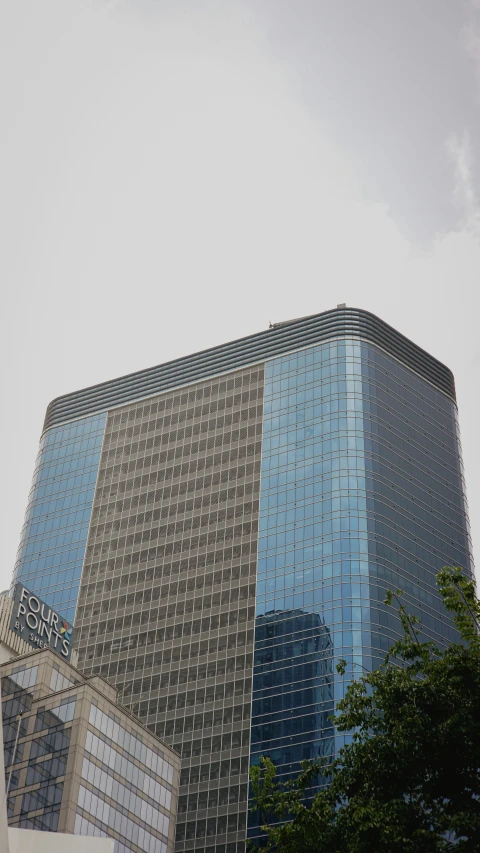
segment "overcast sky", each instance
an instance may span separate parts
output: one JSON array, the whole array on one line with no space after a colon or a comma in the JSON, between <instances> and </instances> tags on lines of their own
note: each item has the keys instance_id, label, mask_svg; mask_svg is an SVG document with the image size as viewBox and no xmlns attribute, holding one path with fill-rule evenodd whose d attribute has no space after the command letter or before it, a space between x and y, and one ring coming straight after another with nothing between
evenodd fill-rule
<instances>
[{"instance_id":1,"label":"overcast sky","mask_svg":"<svg viewBox=\"0 0 480 853\"><path fill-rule=\"evenodd\" d=\"M107 0L5 0L0 6L0 201L2 312L2 457L0 589L9 585L46 405L55 396L267 328L268 323L327 310L342 302L374 312L444 362L455 372L474 545L480 545L479 424L480 144L480 0Z\"/></svg>"}]
</instances>

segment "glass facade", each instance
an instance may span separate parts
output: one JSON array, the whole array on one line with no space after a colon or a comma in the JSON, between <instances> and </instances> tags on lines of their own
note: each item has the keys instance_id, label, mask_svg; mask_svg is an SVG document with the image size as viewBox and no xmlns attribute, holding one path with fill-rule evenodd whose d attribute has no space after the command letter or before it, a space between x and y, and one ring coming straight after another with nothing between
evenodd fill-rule
<instances>
[{"instance_id":1,"label":"glass facade","mask_svg":"<svg viewBox=\"0 0 480 853\"><path fill-rule=\"evenodd\" d=\"M376 666L401 629L392 609L384 605L386 589L402 589L407 607L421 618L425 634L441 645L456 636L439 599L434 578L443 564L458 565L473 574L453 377L448 369L374 316L354 309L342 309L297 321L233 343L59 399L49 409L48 424L114 404L112 411L49 429L41 445L15 575L70 619L76 608L76 643L81 667L87 675L100 674L117 685L121 700L154 732L182 753L182 769L175 850L179 853L239 853L243 851L248 813L248 765L268 753L284 777L297 771L301 760L334 755L344 742L329 720L353 673ZM76 817L85 832L108 832L92 813L84 809ZM96 811L102 798L87 776L82 780ZM339 678L334 667L339 658L347 659L347 675ZM59 674L51 676L56 690L69 686ZM259 833L253 815L249 834ZM123 834L125 849L134 842Z\"/></svg>"},{"instance_id":2,"label":"glass facade","mask_svg":"<svg viewBox=\"0 0 480 853\"><path fill-rule=\"evenodd\" d=\"M76 606L105 425L106 414L78 420L70 425L55 428L45 433L41 440L12 582L20 581L58 611L66 619L73 622Z\"/></svg>"},{"instance_id":3,"label":"glass facade","mask_svg":"<svg viewBox=\"0 0 480 853\"><path fill-rule=\"evenodd\" d=\"M381 351L363 344L361 350L365 448L372 663L376 666L400 631L399 621L384 604L385 590L401 588L409 611L421 618L425 635L441 645L458 637L439 597L436 584L436 573L445 565L461 566L470 578L474 573L456 405L450 398Z\"/></svg>"},{"instance_id":4,"label":"glass facade","mask_svg":"<svg viewBox=\"0 0 480 853\"><path fill-rule=\"evenodd\" d=\"M335 675L334 662L345 656L353 666L366 666L370 658L370 616L364 430L360 343L340 340L271 361L266 364L260 507L255 649L252 718L251 763L258 763L260 755L271 755L282 775L298 772L300 760L331 756L338 747L330 718L342 687Z\"/></svg>"},{"instance_id":5,"label":"glass facade","mask_svg":"<svg viewBox=\"0 0 480 853\"><path fill-rule=\"evenodd\" d=\"M444 395L376 347L345 338L266 363L265 384L251 749L251 763L258 763L260 755L270 755L282 775L298 772L300 760L331 756L345 741L327 721L355 668L376 666L400 631L399 621L384 603L386 589L402 589L409 609L421 618L426 635L441 643L456 637L452 625L439 599L434 576L444 564L461 565L468 574L472 573L455 405ZM342 657L348 661L347 679L337 676L334 664ZM250 836L259 833L252 815Z\"/></svg>"}]
</instances>

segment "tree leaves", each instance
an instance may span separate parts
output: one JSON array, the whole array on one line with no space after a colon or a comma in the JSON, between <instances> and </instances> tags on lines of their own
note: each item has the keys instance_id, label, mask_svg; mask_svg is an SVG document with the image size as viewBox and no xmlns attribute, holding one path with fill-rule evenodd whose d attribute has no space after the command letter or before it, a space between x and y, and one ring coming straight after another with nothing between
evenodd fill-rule
<instances>
[{"instance_id":1,"label":"tree leaves","mask_svg":"<svg viewBox=\"0 0 480 853\"><path fill-rule=\"evenodd\" d=\"M444 568L438 575L438 588L462 638L441 651L434 642L421 642L418 621L407 613L398 593L387 593L387 604L396 604L403 628L403 637L392 645L381 667L356 679L349 685L344 699L337 704L336 728L353 736L329 767L324 763L304 763L298 779L283 784L277 779L274 764L264 757L259 767L251 767L253 803L262 814L268 849L284 853L455 853L480 851L480 603L476 597L474 584L466 579L459 568ZM309 789L319 780L326 784L308 799ZM341 676L346 672L346 661L340 661L336 668Z\"/></svg>"}]
</instances>

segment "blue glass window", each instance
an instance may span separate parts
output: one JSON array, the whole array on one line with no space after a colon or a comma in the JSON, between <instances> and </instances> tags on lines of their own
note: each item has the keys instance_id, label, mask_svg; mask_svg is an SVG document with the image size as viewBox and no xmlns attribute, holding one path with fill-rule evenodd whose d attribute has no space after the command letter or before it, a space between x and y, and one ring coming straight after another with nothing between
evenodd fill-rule
<instances>
[{"instance_id":1,"label":"blue glass window","mask_svg":"<svg viewBox=\"0 0 480 853\"><path fill-rule=\"evenodd\" d=\"M13 582L21 581L69 620L73 622L85 550L106 419L106 415L102 414L49 430L41 440L15 567Z\"/></svg>"},{"instance_id":2,"label":"blue glass window","mask_svg":"<svg viewBox=\"0 0 480 853\"><path fill-rule=\"evenodd\" d=\"M403 589L407 606L421 618L425 633L439 644L455 637L453 626L438 597L435 575L444 564L460 565L471 576L471 549L464 500L464 487L455 404L448 397L376 347L357 340L341 339L266 363L258 552L258 572L252 715L251 764L257 764L261 755L270 755L282 776L298 773L300 760L332 756L345 742L329 720L351 677L375 666L402 630L393 610L384 604L386 589ZM345 678L337 676L335 663L344 657L348 664ZM259 834L254 816L248 834Z\"/></svg>"}]
</instances>

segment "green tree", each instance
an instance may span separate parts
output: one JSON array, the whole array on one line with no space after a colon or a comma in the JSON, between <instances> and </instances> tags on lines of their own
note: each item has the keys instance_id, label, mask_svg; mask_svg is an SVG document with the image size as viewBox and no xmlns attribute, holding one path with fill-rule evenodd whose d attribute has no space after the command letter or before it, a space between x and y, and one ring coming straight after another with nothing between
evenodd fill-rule
<instances>
[{"instance_id":1,"label":"green tree","mask_svg":"<svg viewBox=\"0 0 480 853\"><path fill-rule=\"evenodd\" d=\"M433 642L421 642L416 619L409 616L403 604L398 605L404 636L391 647L382 666L352 682L337 707L336 726L340 732L351 734L351 741L341 749L331 765L302 763L303 770L295 781L283 784L277 779L274 764L264 757L260 766L250 768L254 807L261 812L268 849L284 853L448 853L480 852L480 606L473 583L466 580L460 569L444 568L437 577L438 587L463 639L441 651ZM311 797L305 794L320 777L329 782ZM341 675L346 671L344 660L336 667ZM387 604L398 596L388 593Z\"/></svg>"}]
</instances>

